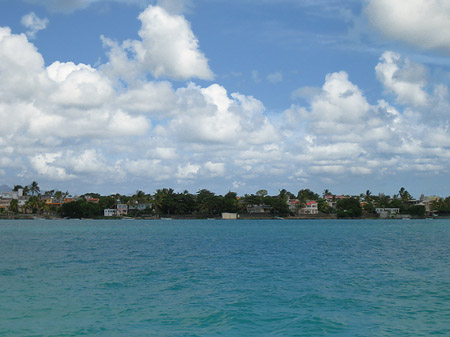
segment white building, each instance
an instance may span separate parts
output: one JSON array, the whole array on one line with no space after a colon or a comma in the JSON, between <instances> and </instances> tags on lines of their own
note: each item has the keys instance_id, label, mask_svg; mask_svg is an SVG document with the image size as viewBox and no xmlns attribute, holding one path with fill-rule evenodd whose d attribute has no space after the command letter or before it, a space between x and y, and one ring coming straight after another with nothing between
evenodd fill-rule
<instances>
[{"instance_id":1,"label":"white building","mask_svg":"<svg viewBox=\"0 0 450 337\"><path fill-rule=\"evenodd\" d=\"M314 201L309 201L299 210L299 214L305 214L312 215L317 214L319 213L318 208L318 202Z\"/></svg>"},{"instance_id":2,"label":"white building","mask_svg":"<svg viewBox=\"0 0 450 337\"><path fill-rule=\"evenodd\" d=\"M222 219L229 220L235 220L239 218L239 215L236 213L222 213Z\"/></svg>"},{"instance_id":3,"label":"white building","mask_svg":"<svg viewBox=\"0 0 450 337\"><path fill-rule=\"evenodd\" d=\"M120 216L127 215L128 213L128 205L126 204L117 204L117 215Z\"/></svg>"},{"instance_id":4,"label":"white building","mask_svg":"<svg viewBox=\"0 0 450 337\"><path fill-rule=\"evenodd\" d=\"M107 217L116 216L117 212L117 210L115 209L104 209L104 216Z\"/></svg>"},{"instance_id":5,"label":"white building","mask_svg":"<svg viewBox=\"0 0 450 337\"><path fill-rule=\"evenodd\" d=\"M376 208L376 212L379 216L381 218L386 218L395 217L398 213L399 215L400 209L398 208Z\"/></svg>"}]
</instances>

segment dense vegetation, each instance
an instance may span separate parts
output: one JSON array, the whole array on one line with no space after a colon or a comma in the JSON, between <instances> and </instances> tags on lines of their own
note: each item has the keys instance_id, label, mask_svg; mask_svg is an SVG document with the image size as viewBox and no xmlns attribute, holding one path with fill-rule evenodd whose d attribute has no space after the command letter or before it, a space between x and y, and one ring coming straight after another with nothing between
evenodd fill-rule
<instances>
[{"instance_id":1,"label":"dense vegetation","mask_svg":"<svg viewBox=\"0 0 450 337\"><path fill-rule=\"evenodd\" d=\"M401 213L419 217L425 216L425 210L424 206L411 203L412 197L403 187L398 193L392 197L381 194L374 197L369 190L359 196L337 197L333 196L329 190L325 190L321 196L309 189L303 189L294 194L284 189L280 191L278 195L270 196L266 190L260 190L253 194L246 194L240 197L234 192L229 192L224 195L218 195L206 189L199 190L196 194L192 194L187 191L177 192L170 188L159 189L152 195L138 190L132 197L118 194L107 196L103 196L96 193L88 193L79 197L76 201L67 202L68 192L50 190L41 194L37 181L27 186L14 185L15 192L22 188L24 195L28 195L24 211L36 214L59 214L64 217L77 218L95 218L102 217L105 209L116 208L118 203L127 204L129 216L153 216L168 217L180 215L194 217L215 217L224 212L246 214L259 212L272 216L284 216L294 215L311 200L317 201L319 213L324 214L333 214L338 217L347 218L358 218L362 216L376 216L375 208L398 208ZM437 199L433 205L435 210L441 215L450 215L450 196L445 199ZM15 213L19 211L18 201L12 199L9 212ZM297 200L295 207L289 207L289 200ZM48 199L55 200L55 203L47 203ZM138 204L145 207L136 207Z\"/></svg>"}]
</instances>

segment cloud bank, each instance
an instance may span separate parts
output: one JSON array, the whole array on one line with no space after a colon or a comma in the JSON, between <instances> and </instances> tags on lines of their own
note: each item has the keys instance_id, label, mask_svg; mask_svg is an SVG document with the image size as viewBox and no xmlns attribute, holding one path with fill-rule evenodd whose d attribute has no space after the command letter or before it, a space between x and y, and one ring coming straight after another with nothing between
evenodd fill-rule
<instances>
[{"instance_id":1,"label":"cloud bank","mask_svg":"<svg viewBox=\"0 0 450 337\"><path fill-rule=\"evenodd\" d=\"M194 79L213 79L213 74L186 19L156 6L150 6L139 17L143 25L139 32L140 40L113 41L104 36L103 41L107 48L108 62L96 68L91 65L57 61L46 67L43 57L25 35L14 34L6 27L0 29L0 172L15 179L36 180L51 183L72 184L80 189L106 189L108 193L117 188L133 191L137 188L152 191L156 186L207 187L220 192L235 188L247 191L255 186L273 188L320 182L326 184L351 178L383 179L407 172L411 174L447 174L450 166L449 97L448 89L444 84L432 85L427 81L427 68L391 51L384 52L374 67L375 75L385 89L386 96L371 103L348 73L341 71L327 74L321 87L298 88L294 95L306 95L310 102L306 105L293 105L280 114L270 113L259 99L236 92L230 92L217 82L202 86L195 83ZM273 75L273 83L283 79L281 73ZM187 81L176 87L179 80Z\"/></svg>"},{"instance_id":2,"label":"cloud bank","mask_svg":"<svg viewBox=\"0 0 450 337\"><path fill-rule=\"evenodd\" d=\"M369 0L366 10L369 20L372 25L386 36L392 39L405 42L413 46L424 49L439 50L450 54L450 2L443 0L411 0L407 1L397 0Z\"/></svg>"}]
</instances>

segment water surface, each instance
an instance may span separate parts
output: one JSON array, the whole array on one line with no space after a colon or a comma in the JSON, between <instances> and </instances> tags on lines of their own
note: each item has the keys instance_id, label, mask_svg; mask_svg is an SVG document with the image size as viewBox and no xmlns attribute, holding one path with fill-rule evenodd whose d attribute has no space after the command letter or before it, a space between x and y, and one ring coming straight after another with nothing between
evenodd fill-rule
<instances>
[{"instance_id":1,"label":"water surface","mask_svg":"<svg viewBox=\"0 0 450 337\"><path fill-rule=\"evenodd\" d=\"M0 221L0 336L321 336L450 336L450 220L375 221L348 220L181 221L22 221Z\"/></svg>"}]
</instances>

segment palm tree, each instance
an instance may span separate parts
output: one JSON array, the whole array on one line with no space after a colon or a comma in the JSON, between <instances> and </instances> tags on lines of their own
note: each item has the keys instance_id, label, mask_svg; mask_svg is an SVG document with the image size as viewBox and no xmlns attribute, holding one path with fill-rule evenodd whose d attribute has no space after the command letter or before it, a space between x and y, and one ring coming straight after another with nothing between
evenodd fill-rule
<instances>
[{"instance_id":1,"label":"palm tree","mask_svg":"<svg viewBox=\"0 0 450 337\"><path fill-rule=\"evenodd\" d=\"M13 199L10 201L9 210L15 214L19 213L18 212L18 201L17 199Z\"/></svg>"},{"instance_id":2,"label":"palm tree","mask_svg":"<svg viewBox=\"0 0 450 337\"><path fill-rule=\"evenodd\" d=\"M39 193L40 191L40 189L37 182L35 181L34 181L29 185L29 189L32 195L34 196L34 195Z\"/></svg>"},{"instance_id":3,"label":"palm tree","mask_svg":"<svg viewBox=\"0 0 450 337\"><path fill-rule=\"evenodd\" d=\"M329 196L333 194L327 189L325 189L323 193L323 197L326 198L324 197Z\"/></svg>"},{"instance_id":4,"label":"palm tree","mask_svg":"<svg viewBox=\"0 0 450 337\"><path fill-rule=\"evenodd\" d=\"M399 195L402 200L403 203L406 203L412 199L412 197L407 190L403 187L401 187L401 189L399 191Z\"/></svg>"},{"instance_id":5,"label":"palm tree","mask_svg":"<svg viewBox=\"0 0 450 337\"><path fill-rule=\"evenodd\" d=\"M43 208L44 204L39 198L38 196L32 196L26 203L26 208L28 208L32 209L32 212L35 213L39 214L39 211Z\"/></svg>"}]
</instances>

